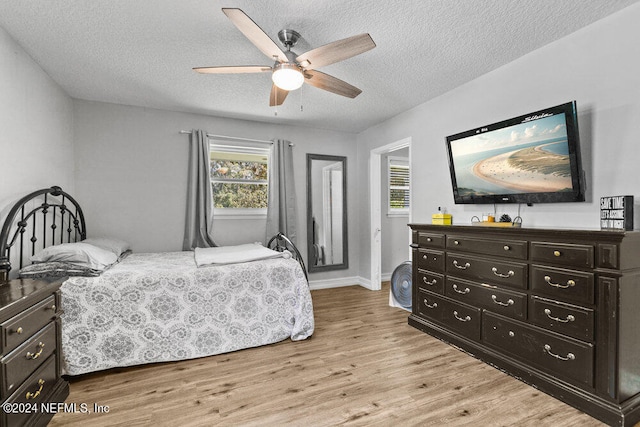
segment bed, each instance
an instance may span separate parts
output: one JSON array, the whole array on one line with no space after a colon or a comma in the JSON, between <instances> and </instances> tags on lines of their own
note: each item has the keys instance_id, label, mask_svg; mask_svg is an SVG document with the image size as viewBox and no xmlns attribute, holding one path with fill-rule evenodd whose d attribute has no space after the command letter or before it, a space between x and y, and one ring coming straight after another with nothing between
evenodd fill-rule
<instances>
[{"instance_id":1,"label":"bed","mask_svg":"<svg viewBox=\"0 0 640 427\"><path fill-rule=\"evenodd\" d=\"M312 336L314 329L313 307L304 265L297 249L286 237L280 234L271 239L266 247L255 247L256 251L270 251L270 255L250 261L199 265L198 251L159 253L130 253L124 241L110 238L87 239L84 216L77 202L58 186L34 192L18 201L10 211L0 233L0 269L6 274L17 264L19 272L11 271L12 276L31 277L68 276L61 287L62 321L62 351L65 374L76 375L113 368L196 358L274 343L285 339L302 340ZM71 247L75 251L100 253L89 260L94 264L77 264L65 258L49 259L43 254ZM243 247L226 248L248 253ZM116 260L111 263L107 252L112 252Z\"/></svg>"}]
</instances>

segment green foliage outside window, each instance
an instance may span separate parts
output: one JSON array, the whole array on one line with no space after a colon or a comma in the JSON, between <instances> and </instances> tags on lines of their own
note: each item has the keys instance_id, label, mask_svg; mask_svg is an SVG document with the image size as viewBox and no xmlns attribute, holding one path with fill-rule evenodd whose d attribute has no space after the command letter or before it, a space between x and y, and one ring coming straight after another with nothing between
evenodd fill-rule
<instances>
[{"instance_id":1,"label":"green foliage outside window","mask_svg":"<svg viewBox=\"0 0 640 427\"><path fill-rule=\"evenodd\" d=\"M220 183L212 183L214 208L267 208L267 185L251 184Z\"/></svg>"},{"instance_id":2,"label":"green foliage outside window","mask_svg":"<svg viewBox=\"0 0 640 427\"><path fill-rule=\"evenodd\" d=\"M268 197L267 174L267 157L262 154L253 154L229 152L221 152L211 151L210 172L212 185L214 208L248 208L252 209L267 208Z\"/></svg>"},{"instance_id":3,"label":"green foliage outside window","mask_svg":"<svg viewBox=\"0 0 640 427\"><path fill-rule=\"evenodd\" d=\"M267 180L267 164L262 162L252 161L224 160L220 159L211 159L211 176L212 180L220 179L247 180Z\"/></svg>"}]
</instances>

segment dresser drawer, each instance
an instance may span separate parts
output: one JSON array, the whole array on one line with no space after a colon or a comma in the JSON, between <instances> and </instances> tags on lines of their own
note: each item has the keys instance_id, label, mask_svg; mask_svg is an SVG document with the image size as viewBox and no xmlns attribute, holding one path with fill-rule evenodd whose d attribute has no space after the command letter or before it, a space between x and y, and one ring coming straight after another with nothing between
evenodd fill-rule
<instances>
[{"instance_id":1,"label":"dresser drawer","mask_svg":"<svg viewBox=\"0 0 640 427\"><path fill-rule=\"evenodd\" d=\"M594 335L595 320L594 311L586 308L532 296L529 302L529 318L531 322L550 330L586 341L593 341Z\"/></svg>"},{"instance_id":2,"label":"dresser drawer","mask_svg":"<svg viewBox=\"0 0 640 427\"><path fill-rule=\"evenodd\" d=\"M437 293L442 294L444 293L444 275L421 270L418 270L417 286L421 289L423 289Z\"/></svg>"},{"instance_id":3,"label":"dresser drawer","mask_svg":"<svg viewBox=\"0 0 640 427\"><path fill-rule=\"evenodd\" d=\"M482 308L511 317L517 318L522 320L526 319L527 305L527 294L509 291L492 286L475 284L467 281L448 277L446 280L445 291L445 295L455 300L463 302L470 305Z\"/></svg>"},{"instance_id":4,"label":"dresser drawer","mask_svg":"<svg viewBox=\"0 0 640 427\"><path fill-rule=\"evenodd\" d=\"M6 402L5 404L39 404L47 401L47 397L51 394L58 380L56 370L55 356L52 356L17 389ZM5 416L3 425L12 426L20 426L25 425L33 413L15 411L11 414L7 414L3 411L0 411L1 415Z\"/></svg>"},{"instance_id":5,"label":"dresser drawer","mask_svg":"<svg viewBox=\"0 0 640 427\"><path fill-rule=\"evenodd\" d=\"M416 264L419 269L435 271L436 272L444 272L444 254L442 251L438 251L423 249L418 249L417 254L417 260Z\"/></svg>"},{"instance_id":6,"label":"dresser drawer","mask_svg":"<svg viewBox=\"0 0 640 427\"><path fill-rule=\"evenodd\" d=\"M0 325L3 343L3 355L15 348L39 330L51 320L56 317L55 297L52 295L31 307L23 312L7 320Z\"/></svg>"},{"instance_id":7,"label":"dresser drawer","mask_svg":"<svg viewBox=\"0 0 640 427\"><path fill-rule=\"evenodd\" d=\"M485 343L539 368L543 369L556 376L573 380L592 387L593 381L593 367L594 349L593 345L551 332L488 312L483 313L482 339Z\"/></svg>"},{"instance_id":8,"label":"dresser drawer","mask_svg":"<svg viewBox=\"0 0 640 427\"><path fill-rule=\"evenodd\" d=\"M591 245L567 244L540 242L531 242L531 260L535 262L546 262L558 264L565 266L584 268L593 268L594 264L594 247Z\"/></svg>"},{"instance_id":9,"label":"dresser drawer","mask_svg":"<svg viewBox=\"0 0 640 427\"><path fill-rule=\"evenodd\" d=\"M535 265L531 265L531 290L536 293L571 302L593 304L594 300L594 277L593 273L543 266Z\"/></svg>"},{"instance_id":10,"label":"dresser drawer","mask_svg":"<svg viewBox=\"0 0 640 427\"><path fill-rule=\"evenodd\" d=\"M527 264L521 263L469 256L456 253L447 253L446 258L446 271L450 274L483 282L489 285L504 285L517 288L527 289Z\"/></svg>"},{"instance_id":11,"label":"dresser drawer","mask_svg":"<svg viewBox=\"0 0 640 427\"><path fill-rule=\"evenodd\" d=\"M446 244L448 249L452 249L457 251L461 251L477 253L517 259L527 259L528 253L528 242L517 240L502 240L486 239L458 236L447 236Z\"/></svg>"},{"instance_id":12,"label":"dresser drawer","mask_svg":"<svg viewBox=\"0 0 640 427\"><path fill-rule=\"evenodd\" d=\"M432 293L419 291L418 295L419 299L418 304L420 315L428 319L444 326L448 329L468 338L479 341L480 337L480 328L481 322L480 309L456 302Z\"/></svg>"},{"instance_id":13,"label":"dresser drawer","mask_svg":"<svg viewBox=\"0 0 640 427\"><path fill-rule=\"evenodd\" d=\"M445 248L445 236L442 234L418 232L417 236L418 240L417 242L420 247L429 248Z\"/></svg>"},{"instance_id":14,"label":"dresser drawer","mask_svg":"<svg viewBox=\"0 0 640 427\"><path fill-rule=\"evenodd\" d=\"M0 360L0 364L2 371L2 383L1 396L3 400L8 396L45 360L53 353L56 347L56 326L54 322L51 322L38 333Z\"/></svg>"}]
</instances>

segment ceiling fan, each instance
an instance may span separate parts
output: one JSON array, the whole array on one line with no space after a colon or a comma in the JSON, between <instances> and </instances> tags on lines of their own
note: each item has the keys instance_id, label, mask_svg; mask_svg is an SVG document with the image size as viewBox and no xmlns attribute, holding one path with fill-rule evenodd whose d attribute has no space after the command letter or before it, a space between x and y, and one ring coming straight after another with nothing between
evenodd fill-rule
<instances>
[{"instance_id":1,"label":"ceiling fan","mask_svg":"<svg viewBox=\"0 0 640 427\"><path fill-rule=\"evenodd\" d=\"M293 30L281 30L277 36L287 51L284 51L247 15L241 9L233 8L222 8L223 12L244 35L269 58L275 61L274 66L261 66L257 65L235 66L195 67L193 71L206 74L227 74L272 72L272 85L269 106L282 105L289 91L297 89L305 82L313 86L345 97L354 98L360 94L361 90L337 78L321 72L317 68L338 62L360 54L372 49L376 46L369 34L362 34L339 40L309 51L298 56L290 50L300 38L300 34Z\"/></svg>"}]
</instances>

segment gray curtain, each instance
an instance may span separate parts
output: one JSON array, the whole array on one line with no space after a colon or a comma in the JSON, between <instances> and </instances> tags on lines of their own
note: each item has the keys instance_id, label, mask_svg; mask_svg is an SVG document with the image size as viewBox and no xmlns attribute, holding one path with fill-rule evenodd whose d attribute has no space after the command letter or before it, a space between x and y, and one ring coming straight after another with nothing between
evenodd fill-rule
<instances>
[{"instance_id":1,"label":"gray curtain","mask_svg":"<svg viewBox=\"0 0 640 427\"><path fill-rule=\"evenodd\" d=\"M293 168L293 150L290 142L285 140L275 140L272 146L270 158L271 162L269 170L268 197L268 202L266 232L265 242L275 235L280 232L287 236L296 245L296 231L297 215Z\"/></svg>"},{"instance_id":2,"label":"gray curtain","mask_svg":"<svg viewBox=\"0 0 640 427\"><path fill-rule=\"evenodd\" d=\"M213 247L218 246L212 237L213 225L213 212L212 191L210 177L209 143L205 131L199 130L193 130L190 137L190 149L188 175L186 219L183 246L183 250L192 250L196 247Z\"/></svg>"}]
</instances>

